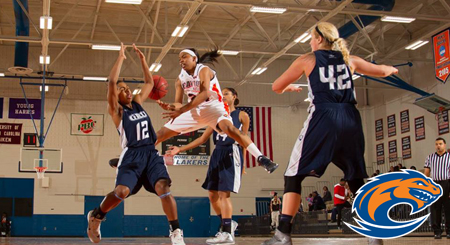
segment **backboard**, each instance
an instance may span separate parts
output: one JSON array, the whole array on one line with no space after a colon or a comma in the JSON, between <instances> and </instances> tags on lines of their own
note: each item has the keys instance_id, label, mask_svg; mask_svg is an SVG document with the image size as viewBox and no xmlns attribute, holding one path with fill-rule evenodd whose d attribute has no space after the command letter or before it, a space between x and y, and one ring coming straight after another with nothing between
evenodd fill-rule
<instances>
[{"instance_id":1,"label":"backboard","mask_svg":"<svg viewBox=\"0 0 450 245\"><path fill-rule=\"evenodd\" d=\"M62 173L63 171L62 153L62 149L54 149L33 147L27 148L23 147L25 148L21 148L19 164L19 172L36 172L35 167L47 167L45 173Z\"/></svg>"}]
</instances>

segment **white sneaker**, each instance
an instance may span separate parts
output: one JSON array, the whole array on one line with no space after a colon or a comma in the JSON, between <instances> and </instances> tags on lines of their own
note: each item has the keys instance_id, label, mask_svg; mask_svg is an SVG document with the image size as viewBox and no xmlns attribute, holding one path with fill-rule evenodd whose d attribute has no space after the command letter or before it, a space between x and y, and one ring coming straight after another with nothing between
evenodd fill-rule
<instances>
[{"instance_id":1,"label":"white sneaker","mask_svg":"<svg viewBox=\"0 0 450 245\"><path fill-rule=\"evenodd\" d=\"M238 226L238 223L236 221L232 220L231 229L232 234L231 232L231 234L233 238L234 241L235 236L235 232Z\"/></svg>"},{"instance_id":2,"label":"white sneaker","mask_svg":"<svg viewBox=\"0 0 450 245\"><path fill-rule=\"evenodd\" d=\"M102 220L94 217L92 214L94 210L92 210L88 213L87 217L88 223L87 233L89 238L91 242L95 243L99 243L101 240L101 236L100 227Z\"/></svg>"},{"instance_id":3,"label":"white sneaker","mask_svg":"<svg viewBox=\"0 0 450 245\"><path fill-rule=\"evenodd\" d=\"M371 245L383 245L383 241L382 239L368 238L368 244Z\"/></svg>"},{"instance_id":4,"label":"white sneaker","mask_svg":"<svg viewBox=\"0 0 450 245\"><path fill-rule=\"evenodd\" d=\"M173 231L170 231L170 235L169 236L171 239L172 245L185 245L185 243L183 237L183 231L179 228Z\"/></svg>"},{"instance_id":5,"label":"white sneaker","mask_svg":"<svg viewBox=\"0 0 450 245\"><path fill-rule=\"evenodd\" d=\"M206 241L207 244L218 244L227 245L231 245L235 244L234 239L230 233L226 232L218 232L215 237L207 240Z\"/></svg>"}]
</instances>

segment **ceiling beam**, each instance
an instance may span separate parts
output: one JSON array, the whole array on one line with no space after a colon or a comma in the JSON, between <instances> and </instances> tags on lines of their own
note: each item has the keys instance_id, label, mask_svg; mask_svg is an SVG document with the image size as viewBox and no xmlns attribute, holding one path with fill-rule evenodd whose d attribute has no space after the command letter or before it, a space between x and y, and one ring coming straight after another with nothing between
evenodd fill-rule
<instances>
[{"instance_id":1,"label":"ceiling beam","mask_svg":"<svg viewBox=\"0 0 450 245\"><path fill-rule=\"evenodd\" d=\"M264 29L257 19L256 19L254 15L250 15L253 21L257 26L259 29L263 34L267 40L271 45L274 49L278 49L278 48L274 42L269 35Z\"/></svg>"},{"instance_id":2,"label":"ceiling beam","mask_svg":"<svg viewBox=\"0 0 450 245\"><path fill-rule=\"evenodd\" d=\"M98 0L97 5L95 12L94 22L93 22L90 38L91 42L92 41L94 37L96 26L97 24L99 11L101 6L102 0Z\"/></svg>"},{"instance_id":3,"label":"ceiling beam","mask_svg":"<svg viewBox=\"0 0 450 245\"><path fill-rule=\"evenodd\" d=\"M51 37L55 34L59 27L63 24L66 19L77 6L78 6L79 0L77 0L75 5L72 6L58 23L52 30L49 37Z\"/></svg>"},{"instance_id":4,"label":"ceiling beam","mask_svg":"<svg viewBox=\"0 0 450 245\"><path fill-rule=\"evenodd\" d=\"M162 37L159 33L157 29L154 25L153 21L147 16L145 14L142 10L138 5L134 5L137 9L138 11L144 19L147 24L152 30L156 35L158 39L159 39L161 43L164 43L164 41Z\"/></svg>"},{"instance_id":5,"label":"ceiling beam","mask_svg":"<svg viewBox=\"0 0 450 245\"><path fill-rule=\"evenodd\" d=\"M183 37L180 39L179 44L182 44L189 33L193 28L193 27L198 20L199 20L202 13L206 10L207 6L208 5L204 5L199 12L192 21L189 28Z\"/></svg>"},{"instance_id":6,"label":"ceiling beam","mask_svg":"<svg viewBox=\"0 0 450 245\"><path fill-rule=\"evenodd\" d=\"M41 36L42 38L42 34L41 33L35 24L30 16L28 11L25 8L21 1L17 0L15 0L21 8L23 12L24 12L27 17L29 21L32 25L38 34L40 38Z\"/></svg>"},{"instance_id":7,"label":"ceiling beam","mask_svg":"<svg viewBox=\"0 0 450 245\"><path fill-rule=\"evenodd\" d=\"M135 42L137 42L139 39L143 29L145 25L145 17L143 17L141 22L140 25L139 30L134 41ZM148 16L150 13L155 3L155 0L153 0L151 5L147 8L145 15L146 16ZM160 2L157 3L160 4Z\"/></svg>"},{"instance_id":8,"label":"ceiling beam","mask_svg":"<svg viewBox=\"0 0 450 245\"><path fill-rule=\"evenodd\" d=\"M121 40L112 28L108 21L106 19L104 20L108 28L114 36L118 42L122 42ZM140 64L139 66L131 55L130 52L125 49L125 52L129 59L130 60L132 61L137 68L140 68Z\"/></svg>"},{"instance_id":9,"label":"ceiling beam","mask_svg":"<svg viewBox=\"0 0 450 245\"><path fill-rule=\"evenodd\" d=\"M444 0L440 0L440 2L447 11L449 14L450 12L450 7L448 3Z\"/></svg>"},{"instance_id":10,"label":"ceiling beam","mask_svg":"<svg viewBox=\"0 0 450 245\"><path fill-rule=\"evenodd\" d=\"M180 23L179 25L186 25L188 24L190 20L198 9L203 1L204 0L196 0L192 2L191 1L191 5L188 11L185 15L183 19ZM161 51L160 55L159 55L155 61L157 63L161 63L161 62L172 47L175 43L178 38L179 37L171 37Z\"/></svg>"}]
</instances>

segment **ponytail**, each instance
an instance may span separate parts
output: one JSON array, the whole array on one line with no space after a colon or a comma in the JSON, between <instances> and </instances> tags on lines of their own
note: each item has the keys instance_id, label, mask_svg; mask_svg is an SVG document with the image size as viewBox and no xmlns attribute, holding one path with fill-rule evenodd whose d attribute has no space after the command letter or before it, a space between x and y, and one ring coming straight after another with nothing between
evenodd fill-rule
<instances>
[{"instance_id":1,"label":"ponytail","mask_svg":"<svg viewBox=\"0 0 450 245\"><path fill-rule=\"evenodd\" d=\"M215 48L202 55L198 60L197 63L210 63L208 64L218 63L217 58L221 56L221 54L219 51L218 47L215 47Z\"/></svg>"},{"instance_id":2,"label":"ponytail","mask_svg":"<svg viewBox=\"0 0 450 245\"><path fill-rule=\"evenodd\" d=\"M342 53L343 57L344 60L347 65L349 65L349 58L350 54L346 44L346 41L342 38L337 38L332 44L332 50L339 51Z\"/></svg>"}]
</instances>

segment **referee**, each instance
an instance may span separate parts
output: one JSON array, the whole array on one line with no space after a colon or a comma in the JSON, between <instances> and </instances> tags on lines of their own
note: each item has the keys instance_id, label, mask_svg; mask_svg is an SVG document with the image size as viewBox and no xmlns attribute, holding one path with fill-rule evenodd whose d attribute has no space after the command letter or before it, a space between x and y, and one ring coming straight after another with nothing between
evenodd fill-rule
<instances>
[{"instance_id":1,"label":"referee","mask_svg":"<svg viewBox=\"0 0 450 245\"><path fill-rule=\"evenodd\" d=\"M446 150L446 141L442 138L438 137L435 141L435 146L436 152L428 156L425 162L425 170L424 172L427 177L431 177L435 182L441 186L443 190L443 194L431 207L432 227L434 231L434 239L441 239L442 229L441 231L442 213L442 206L444 206L445 218L445 223L446 235L447 239L450 239L450 200L449 196L450 192L450 154Z\"/></svg>"}]
</instances>

